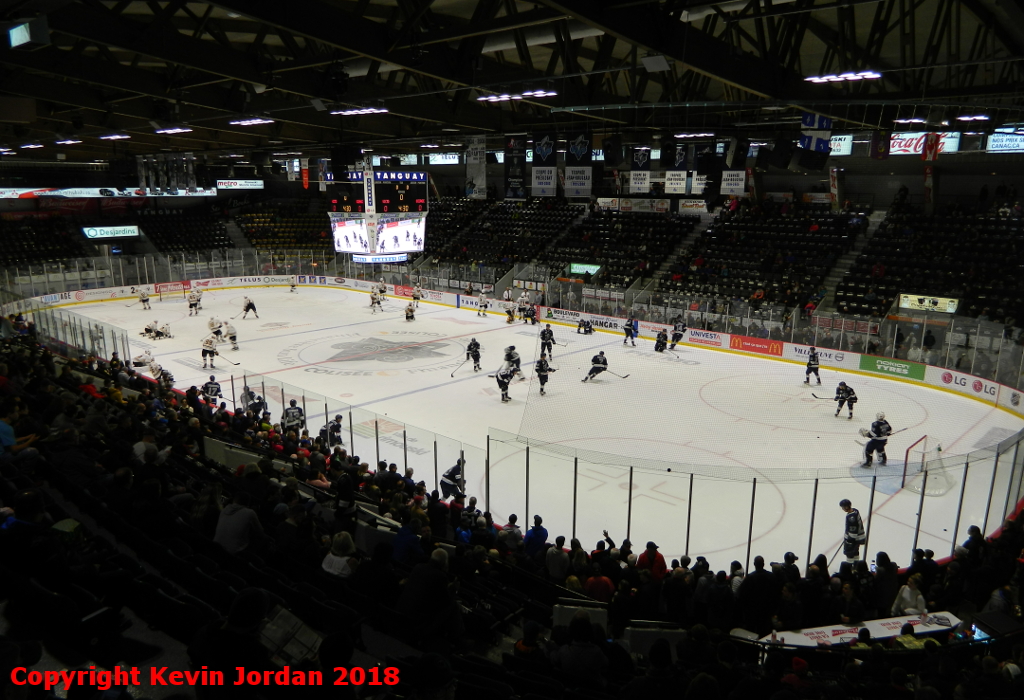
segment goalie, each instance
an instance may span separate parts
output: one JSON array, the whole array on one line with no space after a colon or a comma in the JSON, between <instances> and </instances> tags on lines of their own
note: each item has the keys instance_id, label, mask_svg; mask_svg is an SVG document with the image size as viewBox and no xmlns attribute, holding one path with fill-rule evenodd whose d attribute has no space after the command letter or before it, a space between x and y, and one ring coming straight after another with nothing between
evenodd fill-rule
<instances>
[{"instance_id":1,"label":"goalie","mask_svg":"<svg viewBox=\"0 0 1024 700\"><path fill-rule=\"evenodd\" d=\"M860 428L860 435L869 439L865 447L865 461L862 467L870 467L873 463L873 455L877 451L880 465L886 465L887 458L885 450L888 438L893 432L892 427L885 418L885 413L879 412L876 416L876 420L871 425L870 429Z\"/></svg>"}]
</instances>

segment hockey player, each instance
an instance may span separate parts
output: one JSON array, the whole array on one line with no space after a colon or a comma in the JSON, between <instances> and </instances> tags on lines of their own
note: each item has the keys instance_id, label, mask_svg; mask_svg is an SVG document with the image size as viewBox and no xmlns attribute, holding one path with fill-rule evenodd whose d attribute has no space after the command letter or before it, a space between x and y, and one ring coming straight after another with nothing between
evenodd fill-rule
<instances>
[{"instance_id":1,"label":"hockey player","mask_svg":"<svg viewBox=\"0 0 1024 700\"><path fill-rule=\"evenodd\" d=\"M843 550L847 562L852 564L860 559L860 546L867 539L863 521L858 510L852 507L850 499L844 499L840 501L840 508L846 513L843 546Z\"/></svg>"},{"instance_id":2,"label":"hockey player","mask_svg":"<svg viewBox=\"0 0 1024 700\"><path fill-rule=\"evenodd\" d=\"M535 366L535 371L540 382L540 395L546 395L545 386L548 380L549 373L557 371L556 369L550 367L546 354L542 352L538 361Z\"/></svg>"},{"instance_id":3,"label":"hockey player","mask_svg":"<svg viewBox=\"0 0 1024 700\"><path fill-rule=\"evenodd\" d=\"M523 316L522 316L524 324L528 322L535 326L538 322L536 316L536 307L531 304L523 309Z\"/></svg>"},{"instance_id":4,"label":"hockey player","mask_svg":"<svg viewBox=\"0 0 1024 700\"><path fill-rule=\"evenodd\" d=\"M808 358L806 366L805 377L804 383L810 385L809 377L813 373L817 380L817 384L821 386L821 381L819 373L819 358L815 347L811 346L808 352Z\"/></svg>"},{"instance_id":5,"label":"hockey player","mask_svg":"<svg viewBox=\"0 0 1024 700\"><path fill-rule=\"evenodd\" d=\"M282 426L285 431L292 430L298 430L304 427L305 422L303 409L297 406L297 401L293 399L289 401L289 406L285 408L282 417Z\"/></svg>"},{"instance_id":6,"label":"hockey player","mask_svg":"<svg viewBox=\"0 0 1024 700\"><path fill-rule=\"evenodd\" d=\"M525 319L525 313L530 304L528 293L524 290L520 295L516 303L519 317Z\"/></svg>"},{"instance_id":7,"label":"hockey player","mask_svg":"<svg viewBox=\"0 0 1024 700\"><path fill-rule=\"evenodd\" d=\"M152 338L155 338L159 327L158 321L154 320L153 322L146 325L141 335Z\"/></svg>"},{"instance_id":8,"label":"hockey player","mask_svg":"<svg viewBox=\"0 0 1024 700\"><path fill-rule=\"evenodd\" d=\"M499 388L501 392L501 402L506 403L511 400L508 394L508 387L517 372L516 367L507 361L498 371L495 376Z\"/></svg>"},{"instance_id":9,"label":"hockey player","mask_svg":"<svg viewBox=\"0 0 1024 700\"><path fill-rule=\"evenodd\" d=\"M382 311L381 295L375 290L371 292L370 300L371 312L375 314L378 310Z\"/></svg>"},{"instance_id":10,"label":"hockey player","mask_svg":"<svg viewBox=\"0 0 1024 700\"><path fill-rule=\"evenodd\" d=\"M208 329L218 344L222 341L222 337L221 322L214 317L210 317L208 324Z\"/></svg>"},{"instance_id":11,"label":"hockey player","mask_svg":"<svg viewBox=\"0 0 1024 700\"><path fill-rule=\"evenodd\" d=\"M230 319L223 322L222 327L226 339L231 342L232 350L239 350L239 347L237 343L237 332L235 327L230 323Z\"/></svg>"},{"instance_id":12,"label":"hockey player","mask_svg":"<svg viewBox=\"0 0 1024 700\"><path fill-rule=\"evenodd\" d=\"M198 311L199 297L196 291L191 291L188 295L187 299L188 303L189 312L189 316L198 315Z\"/></svg>"},{"instance_id":13,"label":"hockey player","mask_svg":"<svg viewBox=\"0 0 1024 700\"><path fill-rule=\"evenodd\" d=\"M656 337L655 344L655 348L654 348L656 352L664 352L668 344L668 334L664 329L660 329Z\"/></svg>"},{"instance_id":14,"label":"hockey player","mask_svg":"<svg viewBox=\"0 0 1024 700\"><path fill-rule=\"evenodd\" d=\"M466 361L472 359L474 364L474 371L480 371L481 367L480 363L481 355L480 351L481 347L478 341L474 338L472 338L466 349Z\"/></svg>"},{"instance_id":15,"label":"hockey player","mask_svg":"<svg viewBox=\"0 0 1024 700\"><path fill-rule=\"evenodd\" d=\"M343 423L343 416L338 414L320 430L320 438L330 447L337 445L345 445L342 437Z\"/></svg>"},{"instance_id":16,"label":"hockey player","mask_svg":"<svg viewBox=\"0 0 1024 700\"><path fill-rule=\"evenodd\" d=\"M486 292L480 291L478 298L478 309L477 316L486 316L486 311L489 305L488 298Z\"/></svg>"},{"instance_id":17,"label":"hockey player","mask_svg":"<svg viewBox=\"0 0 1024 700\"><path fill-rule=\"evenodd\" d=\"M202 298L204 293L202 289L196 289L195 293L197 298L197 309L202 311Z\"/></svg>"},{"instance_id":18,"label":"hockey player","mask_svg":"<svg viewBox=\"0 0 1024 700\"><path fill-rule=\"evenodd\" d=\"M464 495L465 483L465 479L464 470L465 460L460 458L454 466L448 470L444 472L440 481L440 485L443 498L447 499L453 496Z\"/></svg>"},{"instance_id":19,"label":"hockey player","mask_svg":"<svg viewBox=\"0 0 1024 700\"><path fill-rule=\"evenodd\" d=\"M419 303L422 298L422 287L418 282L413 289L412 296L413 304L418 308Z\"/></svg>"},{"instance_id":20,"label":"hockey player","mask_svg":"<svg viewBox=\"0 0 1024 700\"><path fill-rule=\"evenodd\" d=\"M242 318L245 319L250 311L254 314L257 319L259 318L254 302L248 297L246 295L243 299L243 313Z\"/></svg>"},{"instance_id":21,"label":"hockey player","mask_svg":"<svg viewBox=\"0 0 1024 700\"><path fill-rule=\"evenodd\" d=\"M218 399L223 397L221 386L215 379L215 375L210 375L209 381L204 384L202 388L202 392L207 402L210 403L216 404Z\"/></svg>"},{"instance_id":22,"label":"hockey player","mask_svg":"<svg viewBox=\"0 0 1024 700\"><path fill-rule=\"evenodd\" d=\"M853 389L847 385L843 380L837 385L834 401L839 402L834 416L838 417L844 405L848 405L849 414L848 419L853 419L853 408L858 399Z\"/></svg>"},{"instance_id":23,"label":"hockey player","mask_svg":"<svg viewBox=\"0 0 1024 700\"><path fill-rule=\"evenodd\" d=\"M668 349L672 350L676 347L677 343L681 341L687 329L687 325L684 321L682 316L677 316L674 322L671 343Z\"/></svg>"},{"instance_id":24,"label":"hockey player","mask_svg":"<svg viewBox=\"0 0 1024 700\"><path fill-rule=\"evenodd\" d=\"M861 435L870 439L865 448L865 463L861 466L868 467L872 466L873 460L873 454L877 451L879 458L879 462L882 466L886 465L887 458L885 450L888 438L892 433L892 427L885 418L883 411L876 414L876 421L872 422L870 430L861 429Z\"/></svg>"},{"instance_id":25,"label":"hockey player","mask_svg":"<svg viewBox=\"0 0 1024 700\"><path fill-rule=\"evenodd\" d=\"M290 279L290 286L289 293L297 293L297 275L292 275Z\"/></svg>"},{"instance_id":26,"label":"hockey player","mask_svg":"<svg viewBox=\"0 0 1024 700\"><path fill-rule=\"evenodd\" d=\"M386 299L387 287L384 277L380 277L377 289L379 294L380 299Z\"/></svg>"},{"instance_id":27,"label":"hockey player","mask_svg":"<svg viewBox=\"0 0 1024 700\"><path fill-rule=\"evenodd\" d=\"M520 367L521 360L520 356L516 351L515 346L509 346L505 348L505 362L512 364L518 372L521 368Z\"/></svg>"},{"instance_id":28,"label":"hockey player","mask_svg":"<svg viewBox=\"0 0 1024 700\"><path fill-rule=\"evenodd\" d=\"M623 344L632 343L632 347L636 347L635 338L637 334L638 322L630 316L622 326L624 331L625 336Z\"/></svg>"},{"instance_id":29,"label":"hockey player","mask_svg":"<svg viewBox=\"0 0 1024 700\"><path fill-rule=\"evenodd\" d=\"M577 333L581 333L585 335L593 334L593 329L592 324L588 319L581 318L578 324Z\"/></svg>"},{"instance_id":30,"label":"hockey player","mask_svg":"<svg viewBox=\"0 0 1024 700\"><path fill-rule=\"evenodd\" d=\"M553 358L553 333L550 324L545 324L545 328L540 332L541 350L542 354L547 354Z\"/></svg>"},{"instance_id":31,"label":"hockey player","mask_svg":"<svg viewBox=\"0 0 1024 700\"><path fill-rule=\"evenodd\" d=\"M204 364L203 368L207 368L207 358L209 358L209 368L215 368L214 362L215 358L218 354L216 347L217 341L215 337L211 335L203 339L202 344L202 355Z\"/></svg>"},{"instance_id":32,"label":"hockey player","mask_svg":"<svg viewBox=\"0 0 1024 700\"><path fill-rule=\"evenodd\" d=\"M512 324L515 320L515 305L511 303L507 303L505 309L507 317L507 324Z\"/></svg>"},{"instance_id":33,"label":"hockey player","mask_svg":"<svg viewBox=\"0 0 1024 700\"><path fill-rule=\"evenodd\" d=\"M168 323L164 323L157 329L154 335L154 339L163 339L172 337L170 327Z\"/></svg>"},{"instance_id":34,"label":"hockey player","mask_svg":"<svg viewBox=\"0 0 1024 700\"><path fill-rule=\"evenodd\" d=\"M150 310L151 308L149 298L150 300L149 294L144 288L139 290L138 296L143 310Z\"/></svg>"},{"instance_id":35,"label":"hockey player","mask_svg":"<svg viewBox=\"0 0 1024 700\"><path fill-rule=\"evenodd\" d=\"M132 358L132 367L147 367L155 361L150 350L147 349L144 353L137 355Z\"/></svg>"},{"instance_id":36,"label":"hockey player","mask_svg":"<svg viewBox=\"0 0 1024 700\"><path fill-rule=\"evenodd\" d=\"M411 300L407 305L405 309L405 317L407 321L415 321L415 309L414 304Z\"/></svg>"},{"instance_id":37,"label":"hockey player","mask_svg":"<svg viewBox=\"0 0 1024 700\"><path fill-rule=\"evenodd\" d=\"M268 409L267 403L261 396L257 395L248 387L244 387L239 400L240 405L243 410L251 410L255 416L259 417L266 413Z\"/></svg>"},{"instance_id":38,"label":"hockey player","mask_svg":"<svg viewBox=\"0 0 1024 700\"><path fill-rule=\"evenodd\" d=\"M587 376L581 381L586 382L590 379L594 378L608 369L608 364L607 359L603 351L600 351L598 355L595 355L592 359L592 366Z\"/></svg>"}]
</instances>

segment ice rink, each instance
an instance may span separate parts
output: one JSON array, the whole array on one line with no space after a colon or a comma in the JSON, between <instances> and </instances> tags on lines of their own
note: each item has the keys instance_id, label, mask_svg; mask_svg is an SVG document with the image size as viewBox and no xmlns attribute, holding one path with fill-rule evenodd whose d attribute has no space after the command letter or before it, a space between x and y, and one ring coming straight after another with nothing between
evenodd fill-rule
<instances>
[{"instance_id":1,"label":"ice rink","mask_svg":"<svg viewBox=\"0 0 1024 700\"><path fill-rule=\"evenodd\" d=\"M898 487L905 448L926 434L947 458L988 447L1020 430L1021 420L993 407L932 388L822 368L822 386L804 386L804 366L680 344L676 354L654 352L650 339L625 348L620 334L579 335L574 328L553 324L557 344L547 395L542 398L531 367L539 354L539 325L506 324L504 315L476 316L476 311L422 303L414 323L404 320L405 299L388 300L383 313L372 314L365 293L307 286L292 294L284 287L207 291L200 316L190 318L183 295L153 301L151 313L122 300L73 306L72 311L130 331L133 355L148 347L183 389L206 382L199 349L210 316L226 319L240 313L244 294L255 300L260 317L236 318L240 351L222 345L215 373L229 397L247 381L280 412L282 382L286 401L297 386L325 399L306 403L312 433L345 404L353 407L354 452L373 463L373 430L389 437L379 458L408 464L430 485L434 478L433 432L438 434L440 472L454 464L459 440L466 445L469 494L485 498L483 456L489 428L554 445L531 448L528 489L525 447L521 442L491 440L490 506L496 521L541 513L551 536L573 534L573 486L576 482L576 533L591 548L606 527L619 540L630 522L633 542L657 541L667 559L703 553L716 570L746 559L749 531L753 552L773 562L792 549L803 561L809 550L831 556L840 542L844 518L837 501L849 497L867 518L873 476L877 476L870 527L869 560L883 548L901 565L909 564L920 496ZM965 483L961 466L944 475L953 486L945 496L924 498L919 545L946 557L953 539L965 540L967 525L983 523L986 512L1001 513L1006 492L992 476L991 460L972 462ZM889 440L889 466L864 470L858 428L868 427L879 410L900 433ZM526 380L511 386L512 403L502 405L493 374L509 344L521 354ZM840 379L846 380L860 396L853 420L835 416L831 397ZM604 374L595 382L581 383L596 352L605 351L610 369L627 379ZM174 338L153 342L138 336L145 322L170 323ZM483 345L482 373L463 363L467 343L474 337ZM958 527L954 517L964 483L964 512ZM374 427L371 411L388 418Z\"/></svg>"}]
</instances>

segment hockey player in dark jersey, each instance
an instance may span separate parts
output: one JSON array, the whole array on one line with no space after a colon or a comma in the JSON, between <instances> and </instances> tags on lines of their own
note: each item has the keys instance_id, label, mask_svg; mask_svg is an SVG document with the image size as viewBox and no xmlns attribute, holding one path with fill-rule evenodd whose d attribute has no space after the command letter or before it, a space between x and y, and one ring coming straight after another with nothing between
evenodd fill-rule
<instances>
[{"instance_id":1,"label":"hockey player in dark jersey","mask_svg":"<svg viewBox=\"0 0 1024 700\"><path fill-rule=\"evenodd\" d=\"M578 323L577 334L581 333L585 335L593 334L593 329L592 324L589 320L581 318Z\"/></svg>"},{"instance_id":2,"label":"hockey player in dark jersey","mask_svg":"<svg viewBox=\"0 0 1024 700\"><path fill-rule=\"evenodd\" d=\"M668 333L663 329L658 332L656 337L655 344L655 348L654 348L656 352L664 352L667 346L668 342Z\"/></svg>"},{"instance_id":3,"label":"hockey player in dark jersey","mask_svg":"<svg viewBox=\"0 0 1024 700\"><path fill-rule=\"evenodd\" d=\"M522 316L524 324L528 322L532 325L536 325L538 323L536 315L536 307L532 305L528 305L523 309Z\"/></svg>"},{"instance_id":4,"label":"hockey player in dark jersey","mask_svg":"<svg viewBox=\"0 0 1024 700\"><path fill-rule=\"evenodd\" d=\"M286 431L293 429L297 430L304 427L305 421L303 409L297 406L297 401L293 398L289 403L289 407L285 408L282 417L282 426Z\"/></svg>"},{"instance_id":5,"label":"hockey player in dark jersey","mask_svg":"<svg viewBox=\"0 0 1024 700\"><path fill-rule=\"evenodd\" d=\"M879 457L879 462L882 466L886 465L887 458L885 450L888 438L892 433L892 427L885 418L885 414L881 412L876 414L876 421L872 422L870 430L861 430L862 437L870 438L865 448L865 463L861 466L868 467L872 466L874 453L877 452Z\"/></svg>"},{"instance_id":6,"label":"hockey player in dark jersey","mask_svg":"<svg viewBox=\"0 0 1024 700\"><path fill-rule=\"evenodd\" d=\"M215 380L215 376L211 375L210 374L209 381L204 384L202 388L202 392L207 401L207 402L216 404L216 399L223 397L222 392L221 385Z\"/></svg>"},{"instance_id":7,"label":"hockey player in dark jersey","mask_svg":"<svg viewBox=\"0 0 1024 700\"><path fill-rule=\"evenodd\" d=\"M632 346L636 347L635 339L637 335L637 321L630 317L624 323L622 327L624 331L625 336L623 344L632 343Z\"/></svg>"},{"instance_id":8,"label":"hockey player in dark jersey","mask_svg":"<svg viewBox=\"0 0 1024 700\"><path fill-rule=\"evenodd\" d=\"M839 506L846 514L844 531L843 550L847 562L852 563L860 559L860 545L866 541L866 533L862 519L858 510L852 507L850 499L842 499Z\"/></svg>"},{"instance_id":9,"label":"hockey player in dark jersey","mask_svg":"<svg viewBox=\"0 0 1024 700\"><path fill-rule=\"evenodd\" d=\"M520 371L521 358L517 352L515 346L508 346L505 350L505 361L513 366L517 372Z\"/></svg>"},{"instance_id":10,"label":"hockey player in dark jersey","mask_svg":"<svg viewBox=\"0 0 1024 700\"><path fill-rule=\"evenodd\" d=\"M585 382L596 377L601 373L607 370L607 359L603 351L600 351L598 355L595 355L592 359L592 366L587 376L581 381Z\"/></svg>"},{"instance_id":11,"label":"hockey player in dark jersey","mask_svg":"<svg viewBox=\"0 0 1024 700\"><path fill-rule=\"evenodd\" d=\"M480 354L481 347L479 342L474 338L472 338L466 349L466 361L472 359L474 364L474 371L480 371L481 367L480 364L481 352Z\"/></svg>"},{"instance_id":12,"label":"hockey player in dark jersey","mask_svg":"<svg viewBox=\"0 0 1024 700\"><path fill-rule=\"evenodd\" d=\"M817 380L817 384L821 386L821 381L819 373L819 358L815 347L811 346L808 352L808 358L806 366L805 377L804 383L810 385L809 377L813 373Z\"/></svg>"},{"instance_id":13,"label":"hockey player in dark jersey","mask_svg":"<svg viewBox=\"0 0 1024 700\"><path fill-rule=\"evenodd\" d=\"M499 388L501 392L501 401L505 403L511 400L508 394L508 387L518 370L515 366L507 361L498 371L495 376Z\"/></svg>"},{"instance_id":14,"label":"hockey player in dark jersey","mask_svg":"<svg viewBox=\"0 0 1024 700\"><path fill-rule=\"evenodd\" d=\"M535 371L540 382L540 395L546 395L545 386L548 380L549 373L557 371L556 369L550 367L545 353L541 353L540 358L535 366Z\"/></svg>"},{"instance_id":15,"label":"hockey player in dark jersey","mask_svg":"<svg viewBox=\"0 0 1024 700\"><path fill-rule=\"evenodd\" d=\"M553 356L552 348L553 344L553 333L550 324L545 324L545 328L540 332L541 350L542 354L546 353L549 356Z\"/></svg>"},{"instance_id":16,"label":"hockey player in dark jersey","mask_svg":"<svg viewBox=\"0 0 1024 700\"><path fill-rule=\"evenodd\" d=\"M849 414L848 418L853 419L853 408L858 399L853 389L847 385L843 380L837 385L834 401L838 402L835 416L838 417L844 405L848 405Z\"/></svg>"},{"instance_id":17,"label":"hockey player in dark jersey","mask_svg":"<svg viewBox=\"0 0 1024 700\"><path fill-rule=\"evenodd\" d=\"M680 316L675 319L673 329L671 343L668 349L672 350L676 347L677 343L681 341L687 329L687 327L681 316Z\"/></svg>"}]
</instances>

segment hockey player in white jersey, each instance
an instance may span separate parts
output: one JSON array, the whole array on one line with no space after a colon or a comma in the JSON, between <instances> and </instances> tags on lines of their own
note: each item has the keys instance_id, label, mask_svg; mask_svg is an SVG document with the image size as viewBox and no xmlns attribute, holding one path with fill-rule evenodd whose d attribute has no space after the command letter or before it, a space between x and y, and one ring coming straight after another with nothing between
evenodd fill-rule
<instances>
[{"instance_id":1,"label":"hockey player in white jersey","mask_svg":"<svg viewBox=\"0 0 1024 700\"><path fill-rule=\"evenodd\" d=\"M198 315L198 311L199 297L196 291L191 291L188 295L187 299L188 303L189 312L189 316Z\"/></svg>"},{"instance_id":2,"label":"hockey player in white jersey","mask_svg":"<svg viewBox=\"0 0 1024 700\"><path fill-rule=\"evenodd\" d=\"M232 350L239 350L239 347L237 343L237 330L229 320L225 320L222 325L222 329L225 337L231 342Z\"/></svg>"},{"instance_id":3,"label":"hockey player in white jersey","mask_svg":"<svg viewBox=\"0 0 1024 700\"><path fill-rule=\"evenodd\" d=\"M381 296L377 290L371 292L370 298L370 302L371 312L375 313L382 310Z\"/></svg>"},{"instance_id":4,"label":"hockey player in white jersey","mask_svg":"<svg viewBox=\"0 0 1024 700\"><path fill-rule=\"evenodd\" d=\"M411 300L405 308L405 317L407 321L411 321L415 320L415 308L414 304Z\"/></svg>"},{"instance_id":5,"label":"hockey player in white jersey","mask_svg":"<svg viewBox=\"0 0 1024 700\"><path fill-rule=\"evenodd\" d=\"M293 274L290 278L290 286L289 293L297 293L297 276Z\"/></svg>"},{"instance_id":6,"label":"hockey player in white jersey","mask_svg":"<svg viewBox=\"0 0 1024 700\"><path fill-rule=\"evenodd\" d=\"M486 316L486 311L489 305L487 293L483 291L481 291L478 296L478 309L477 316Z\"/></svg>"},{"instance_id":7,"label":"hockey player in white jersey","mask_svg":"<svg viewBox=\"0 0 1024 700\"><path fill-rule=\"evenodd\" d=\"M218 353L216 349L217 339L211 335L203 339L201 345L202 349L203 365L204 370L207 366L207 361L209 361L209 368L215 368L214 361Z\"/></svg>"},{"instance_id":8,"label":"hockey player in white jersey","mask_svg":"<svg viewBox=\"0 0 1024 700\"><path fill-rule=\"evenodd\" d=\"M142 354L134 356L132 359L132 367L147 367L155 361L150 350L146 349Z\"/></svg>"},{"instance_id":9,"label":"hockey player in white jersey","mask_svg":"<svg viewBox=\"0 0 1024 700\"><path fill-rule=\"evenodd\" d=\"M214 317L210 317L208 321L208 328L213 337L215 338L217 343L221 342L222 338L221 322Z\"/></svg>"},{"instance_id":10,"label":"hockey player in white jersey","mask_svg":"<svg viewBox=\"0 0 1024 700\"><path fill-rule=\"evenodd\" d=\"M197 299L197 309L202 311L202 299L204 292L202 289L196 289L195 291Z\"/></svg>"},{"instance_id":11,"label":"hockey player in white jersey","mask_svg":"<svg viewBox=\"0 0 1024 700\"><path fill-rule=\"evenodd\" d=\"M143 310L151 310L150 301L150 297L148 292L144 288L139 290L138 296Z\"/></svg>"},{"instance_id":12,"label":"hockey player in white jersey","mask_svg":"<svg viewBox=\"0 0 1024 700\"><path fill-rule=\"evenodd\" d=\"M497 372L495 376L501 395L501 402L506 403L511 400L508 391L509 386L512 380L518 371L516 367L507 361Z\"/></svg>"},{"instance_id":13,"label":"hockey player in white jersey","mask_svg":"<svg viewBox=\"0 0 1024 700\"><path fill-rule=\"evenodd\" d=\"M412 300L416 308L418 308L420 300L421 300L423 295L423 291L421 286L418 282L413 289L412 294Z\"/></svg>"},{"instance_id":14,"label":"hockey player in white jersey","mask_svg":"<svg viewBox=\"0 0 1024 700\"><path fill-rule=\"evenodd\" d=\"M158 328L154 335L154 339L164 339L172 337L170 327L168 323L164 323Z\"/></svg>"}]
</instances>

